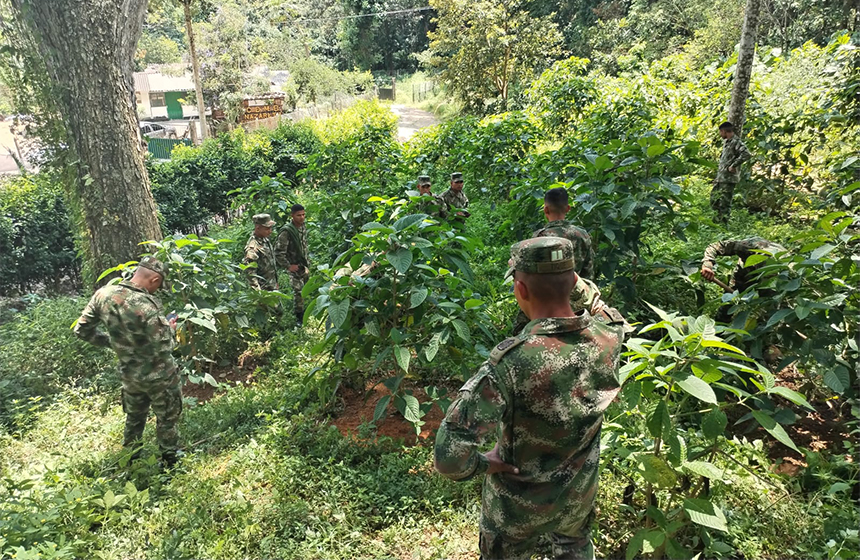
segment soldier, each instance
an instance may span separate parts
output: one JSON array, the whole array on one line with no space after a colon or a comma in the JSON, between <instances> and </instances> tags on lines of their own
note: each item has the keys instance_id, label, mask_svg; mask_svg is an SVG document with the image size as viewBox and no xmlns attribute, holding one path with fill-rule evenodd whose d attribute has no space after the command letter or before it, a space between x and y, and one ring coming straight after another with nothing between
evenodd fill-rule
<instances>
[{"instance_id":1,"label":"soldier","mask_svg":"<svg viewBox=\"0 0 860 560\"><path fill-rule=\"evenodd\" d=\"M279 265L287 270L289 274L294 295L294 307L297 325L302 325L304 313L304 303L302 297L302 290L309 277L309 262L307 232L305 224L306 212L303 206L299 204L294 204L291 209L292 221L285 226L279 234L276 245L276 256Z\"/></svg>"},{"instance_id":2,"label":"soldier","mask_svg":"<svg viewBox=\"0 0 860 560\"><path fill-rule=\"evenodd\" d=\"M419 210L424 213L444 219L447 215L445 202L437 195L431 193L432 184L429 176L423 175L418 177L417 186L419 194L423 197L428 197L428 200L422 200L419 205Z\"/></svg>"},{"instance_id":3,"label":"soldier","mask_svg":"<svg viewBox=\"0 0 860 560\"><path fill-rule=\"evenodd\" d=\"M739 169L741 164L751 158L751 154L740 138L735 135L734 126L729 122L724 122L719 127L719 133L724 142L717 173L709 202L716 215L716 220L727 224L730 214L733 195L740 176Z\"/></svg>"},{"instance_id":4,"label":"soldier","mask_svg":"<svg viewBox=\"0 0 860 560\"><path fill-rule=\"evenodd\" d=\"M445 203L447 215L454 215L457 221L463 222L470 214L466 209L469 205L469 201L463 190L463 182L462 173L456 172L451 175L450 189L441 195L441 199Z\"/></svg>"},{"instance_id":5,"label":"soldier","mask_svg":"<svg viewBox=\"0 0 860 560\"><path fill-rule=\"evenodd\" d=\"M619 391L618 368L623 336L620 329L594 321L586 309L575 313L570 306L570 295L575 281L573 247L569 240L553 237L525 239L511 248L511 270L517 302L531 321L519 336L506 339L491 352L490 357L461 389L457 400L451 405L439 429L435 446L435 467L441 474L458 481L485 474L480 525L481 559L530 559L539 535L550 533L555 558L593 558L590 530L597 487L600 435L603 413ZM477 449L498 436L492 451L482 454Z\"/></svg>"},{"instance_id":6,"label":"soldier","mask_svg":"<svg viewBox=\"0 0 860 560\"><path fill-rule=\"evenodd\" d=\"M248 267L247 271L250 287L259 290L278 290L277 268L274 250L269 239L275 222L271 218L269 214L258 214L253 216L254 231L245 247L244 254L244 264L249 265L256 262L256 269Z\"/></svg>"},{"instance_id":7,"label":"soldier","mask_svg":"<svg viewBox=\"0 0 860 560\"><path fill-rule=\"evenodd\" d=\"M545 227L534 232L533 237L561 237L569 240L573 243L577 275L588 280L594 279L594 255L591 238L587 231L565 219L570 210L568 191L564 188L549 189L545 194L543 211L548 222Z\"/></svg>"},{"instance_id":8,"label":"soldier","mask_svg":"<svg viewBox=\"0 0 860 560\"><path fill-rule=\"evenodd\" d=\"M708 246L705 251L702 264L701 275L706 280L720 284L725 290L743 292L754 283L755 272L765 265L764 261L749 267L745 267L746 259L755 254L763 254L774 255L787 251L780 245L760 237L752 237L745 239L736 239L717 242ZM738 261L730 285L726 286L716 279L715 268L717 256L738 256ZM730 306L724 305L719 310L716 319L721 322L729 322L730 317L728 310Z\"/></svg>"},{"instance_id":9,"label":"soldier","mask_svg":"<svg viewBox=\"0 0 860 560\"><path fill-rule=\"evenodd\" d=\"M79 338L98 346L110 346L117 354L122 385L122 404L126 417L123 445L131 449L137 448L144 430L150 405L157 419L156 434L164 467L172 467L177 460L179 438L176 427L182 408L182 400L180 380L173 356L175 319L169 321L165 318L161 302L153 295L165 282L166 266L155 258L145 257L140 263L131 279L100 288L93 296L75 325L74 332Z\"/></svg>"}]
</instances>

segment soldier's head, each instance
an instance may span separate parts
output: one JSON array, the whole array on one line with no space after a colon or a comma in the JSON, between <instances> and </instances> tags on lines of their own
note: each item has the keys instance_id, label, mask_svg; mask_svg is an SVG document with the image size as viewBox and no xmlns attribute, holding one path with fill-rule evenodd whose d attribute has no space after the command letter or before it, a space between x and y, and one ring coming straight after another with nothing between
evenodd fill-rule
<instances>
[{"instance_id":1,"label":"soldier's head","mask_svg":"<svg viewBox=\"0 0 860 560\"><path fill-rule=\"evenodd\" d=\"M268 238L271 234L275 223L269 214L258 214L253 216L254 230L254 236L262 238Z\"/></svg>"},{"instance_id":2,"label":"soldier's head","mask_svg":"<svg viewBox=\"0 0 860 560\"><path fill-rule=\"evenodd\" d=\"M544 202L544 213L548 221L552 221L564 219L567 214L570 210L569 199L569 195L566 188L559 187L550 189L545 193Z\"/></svg>"},{"instance_id":3,"label":"soldier's head","mask_svg":"<svg viewBox=\"0 0 860 560\"><path fill-rule=\"evenodd\" d=\"M306 218L306 212L304 207L300 204L294 204L291 208L291 216L293 224L298 227L303 226L305 222Z\"/></svg>"},{"instance_id":4,"label":"soldier's head","mask_svg":"<svg viewBox=\"0 0 860 560\"><path fill-rule=\"evenodd\" d=\"M521 309L531 320L540 317L559 316L557 312L570 311L570 295L576 281L573 246L569 240L557 237L539 237L522 241L512 246L508 272L505 276L513 275L514 283L514 294Z\"/></svg>"},{"instance_id":5,"label":"soldier's head","mask_svg":"<svg viewBox=\"0 0 860 560\"><path fill-rule=\"evenodd\" d=\"M164 285L167 273L167 266L159 260L150 256L142 258L132 278L132 280L135 284L145 289L150 293L154 293Z\"/></svg>"},{"instance_id":6,"label":"soldier's head","mask_svg":"<svg viewBox=\"0 0 860 560\"><path fill-rule=\"evenodd\" d=\"M431 194L431 185L432 187L430 176L423 175L418 177L417 184L418 191L422 196Z\"/></svg>"},{"instance_id":7,"label":"soldier's head","mask_svg":"<svg viewBox=\"0 0 860 560\"><path fill-rule=\"evenodd\" d=\"M734 125L730 122L727 121L722 123L719 127L719 134L721 138L726 139L732 138L735 134L735 130Z\"/></svg>"},{"instance_id":8,"label":"soldier's head","mask_svg":"<svg viewBox=\"0 0 860 560\"><path fill-rule=\"evenodd\" d=\"M463 190L464 180L461 172L456 172L451 174L451 181L450 185L452 190L459 192Z\"/></svg>"}]
</instances>

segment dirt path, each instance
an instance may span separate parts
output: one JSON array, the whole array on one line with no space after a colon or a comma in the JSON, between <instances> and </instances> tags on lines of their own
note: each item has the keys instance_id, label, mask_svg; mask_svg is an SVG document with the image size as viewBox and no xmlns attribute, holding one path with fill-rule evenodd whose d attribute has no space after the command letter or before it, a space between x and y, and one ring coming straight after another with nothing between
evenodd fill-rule
<instances>
[{"instance_id":1,"label":"dirt path","mask_svg":"<svg viewBox=\"0 0 860 560\"><path fill-rule=\"evenodd\" d=\"M408 141L417 131L423 128L439 124L439 119L433 114L423 110L399 104L391 104L391 111L398 116L398 141L403 142Z\"/></svg>"}]
</instances>

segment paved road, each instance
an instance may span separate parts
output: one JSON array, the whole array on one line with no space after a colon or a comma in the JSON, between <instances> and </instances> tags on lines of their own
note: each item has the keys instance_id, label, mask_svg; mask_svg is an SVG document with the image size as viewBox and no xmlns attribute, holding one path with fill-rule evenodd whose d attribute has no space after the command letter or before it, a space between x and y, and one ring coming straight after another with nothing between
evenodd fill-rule
<instances>
[{"instance_id":1,"label":"paved road","mask_svg":"<svg viewBox=\"0 0 860 560\"><path fill-rule=\"evenodd\" d=\"M399 104L391 104L391 111L398 116L398 140L404 142L409 140L420 129L439 124L439 119L431 113L415 108Z\"/></svg>"}]
</instances>

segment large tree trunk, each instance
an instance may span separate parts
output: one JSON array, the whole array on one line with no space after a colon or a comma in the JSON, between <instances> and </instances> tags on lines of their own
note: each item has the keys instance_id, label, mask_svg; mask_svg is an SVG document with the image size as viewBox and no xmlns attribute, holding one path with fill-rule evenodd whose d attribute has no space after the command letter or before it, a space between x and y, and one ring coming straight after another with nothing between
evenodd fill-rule
<instances>
[{"instance_id":1,"label":"large tree trunk","mask_svg":"<svg viewBox=\"0 0 860 560\"><path fill-rule=\"evenodd\" d=\"M137 258L143 251L140 242L162 237L143 157L133 95L130 85L132 57L140 34L147 0L12 0L12 4L25 26L32 31L58 96L57 100L68 135L70 148L77 158L75 196L78 200L83 214L85 230L82 235L91 272L97 275L103 269Z\"/></svg>"},{"instance_id":2,"label":"large tree trunk","mask_svg":"<svg viewBox=\"0 0 860 560\"><path fill-rule=\"evenodd\" d=\"M205 106L200 78L199 64L197 57L190 8L190 4L192 0L182 0L184 10L184 14L189 45L189 50L193 73L199 117L201 128L201 139L204 140L208 138L209 134L205 112Z\"/></svg>"},{"instance_id":3,"label":"large tree trunk","mask_svg":"<svg viewBox=\"0 0 860 560\"><path fill-rule=\"evenodd\" d=\"M735 125L736 133L740 136L744 121L745 106L748 95L756 44L756 37L760 8L760 0L746 0L744 21L739 48L739 52L734 79L728 117L729 122Z\"/></svg>"}]
</instances>

